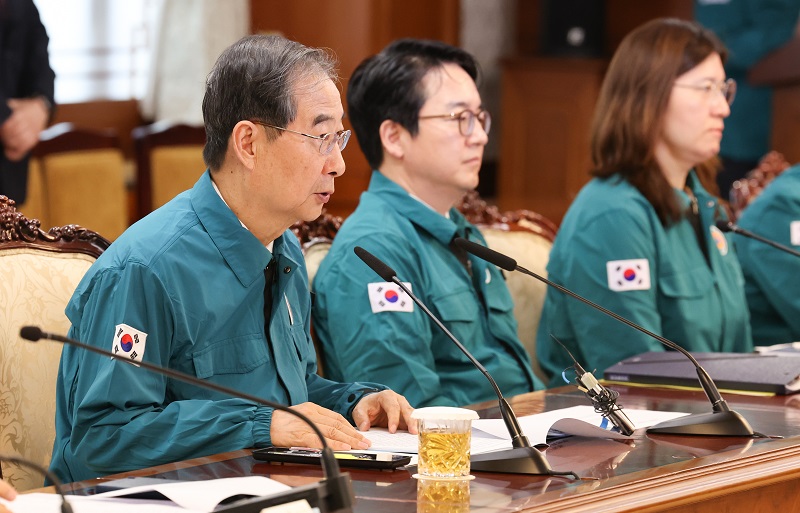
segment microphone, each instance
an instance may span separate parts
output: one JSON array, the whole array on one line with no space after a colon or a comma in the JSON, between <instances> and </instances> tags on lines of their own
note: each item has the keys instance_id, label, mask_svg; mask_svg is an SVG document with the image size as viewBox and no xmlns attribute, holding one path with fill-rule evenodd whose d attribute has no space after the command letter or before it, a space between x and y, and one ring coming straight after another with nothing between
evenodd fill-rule
<instances>
[{"instance_id":1,"label":"microphone","mask_svg":"<svg viewBox=\"0 0 800 513\"><path fill-rule=\"evenodd\" d=\"M585 370L561 341L551 334L550 337L558 343L566 352L574 362L573 367L576 373L577 382L576 384L580 390L586 394L594 406L595 412L610 420L615 427L625 436L631 436L635 430L635 427L622 409L622 405L617 405L616 401L619 397L619 393L605 387L594 377L592 373Z\"/></svg>"},{"instance_id":2,"label":"microphone","mask_svg":"<svg viewBox=\"0 0 800 513\"><path fill-rule=\"evenodd\" d=\"M30 468L34 470L38 473L44 476L53 483L57 494L61 496L62 501L61 508L61 513L72 513L73 511L64 494L61 481L51 472L42 466L29 460L13 456L0 455L0 461L5 461Z\"/></svg>"},{"instance_id":3,"label":"microphone","mask_svg":"<svg viewBox=\"0 0 800 513\"><path fill-rule=\"evenodd\" d=\"M520 427L518 420L510 405L504 397L498 386L487 370L423 303L398 278L394 270L363 248L356 246L353 251L361 260L385 281L397 284L459 349L480 372L487 378L499 400L500 413L511 437L513 448L470 456L471 469L478 471L535 475L570 475L580 479L574 472L557 472L553 471L543 454L532 446Z\"/></svg>"},{"instance_id":4,"label":"microphone","mask_svg":"<svg viewBox=\"0 0 800 513\"><path fill-rule=\"evenodd\" d=\"M308 499L312 506L316 505L323 512L337 513L352 512L354 495L349 474L342 474L333 452L326 442L322 432L307 416L288 407L247 393L214 383L201 380L193 376L181 372L142 361L134 362L128 358L63 336L46 332L35 326L25 326L20 329L20 336L28 341L36 342L43 338L59 342L144 368L155 373L203 388L211 390L289 413L297 417L310 426L320 440L323 447L321 454L323 477L321 482L293 488L285 492L264 498L258 497L237 502L236 506L259 505L252 511L260 510L271 506L302 499Z\"/></svg>"},{"instance_id":5,"label":"microphone","mask_svg":"<svg viewBox=\"0 0 800 513\"><path fill-rule=\"evenodd\" d=\"M666 346L683 354L694 364L700 384L712 405L712 414L694 414L658 424L647 429L648 433L688 435L729 436L764 436L754 432L745 418L738 413L731 410L708 373L691 354L679 345L575 293L570 290L518 265L514 259L483 246L461 238L454 239L456 245L474 255L508 271L518 271L535 278L571 297L578 300L603 313L657 340Z\"/></svg>"},{"instance_id":6,"label":"microphone","mask_svg":"<svg viewBox=\"0 0 800 513\"><path fill-rule=\"evenodd\" d=\"M719 220L715 223L717 228L724 232L732 232L758 241L769 245L773 247L795 256L800 257L800 252L756 234L741 227L731 221Z\"/></svg>"}]
</instances>

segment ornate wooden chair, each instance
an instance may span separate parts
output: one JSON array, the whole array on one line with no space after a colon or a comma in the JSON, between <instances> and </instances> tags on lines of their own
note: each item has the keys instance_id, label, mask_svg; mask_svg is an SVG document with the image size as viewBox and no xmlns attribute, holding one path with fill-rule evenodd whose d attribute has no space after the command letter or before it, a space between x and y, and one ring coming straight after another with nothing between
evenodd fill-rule
<instances>
[{"instance_id":1,"label":"ornate wooden chair","mask_svg":"<svg viewBox=\"0 0 800 513\"><path fill-rule=\"evenodd\" d=\"M332 215L324 210L320 217L311 222L305 222L301 221L294 224L291 228L300 242L304 254L309 280L309 284L311 284L319 266L329 250L335 236L342 224L343 220L341 217Z\"/></svg>"},{"instance_id":2,"label":"ornate wooden chair","mask_svg":"<svg viewBox=\"0 0 800 513\"><path fill-rule=\"evenodd\" d=\"M45 466L49 464L55 432L55 387L61 349L61 345L46 340L35 344L19 338L20 327L27 325L39 325L44 331L66 334L70 324L64 313L68 301L81 278L110 242L96 233L76 225L52 228L47 232L42 231L39 220L28 218L16 210L14 201L0 195L0 315L0 453L20 456ZM40 487L44 479L25 468L2 464L0 475L21 490Z\"/></svg>"},{"instance_id":3,"label":"ornate wooden chair","mask_svg":"<svg viewBox=\"0 0 800 513\"><path fill-rule=\"evenodd\" d=\"M139 219L166 203L178 194L192 187L206 168L202 155L202 150L205 143L205 131L203 127L165 122L159 122L149 125L135 128L131 134L134 140L137 168L137 215Z\"/></svg>"},{"instance_id":4,"label":"ornate wooden chair","mask_svg":"<svg viewBox=\"0 0 800 513\"><path fill-rule=\"evenodd\" d=\"M766 154L760 161L758 166L747 174L743 179L738 180L733 183L730 193L731 200L730 205L735 220L740 216L742 211L753 201L770 182L791 165L780 152L773 151Z\"/></svg>"},{"instance_id":5,"label":"ornate wooden chair","mask_svg":"<svg viewBox=\"0 0 800 513\"><path fill-rule=\"evenodd\" d=\"M30 216L38 215L43 226L62 226L72 222L102 233L113 240L128 227L127 195L125 185L125 162L118 138L113 130L91 130L78 128L69 123L60 123L49 128L41 135L39 144L35 147L32 154L41 172L41 192L31 191L35 197L39 193L41 200L41 206L38 213L32 208Z\"/></svg>"},{"instance_id":6,"label":"ornate wooden chair","mask_svg":"<svg viewBox=\"0 0 800 513\"><path fill-rule=\"evenodd\" d=\"M27 197L25 203L17 205L18 209L26 214L31 219L37 219L46 225L48 217L47 214L47 206L44 189L41 165L38 158L32 157L29 161L28 177L27 182Z\"/></svg>"}]
</instances>

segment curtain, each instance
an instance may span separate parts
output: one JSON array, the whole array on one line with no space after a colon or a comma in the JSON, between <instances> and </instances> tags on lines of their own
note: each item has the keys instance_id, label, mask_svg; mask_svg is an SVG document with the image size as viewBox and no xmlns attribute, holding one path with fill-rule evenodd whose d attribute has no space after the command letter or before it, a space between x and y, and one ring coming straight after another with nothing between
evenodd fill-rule
<instances>
[{"instance_id":1,"label":"curtain","mask_svg":"<svg viewBox=\"0 0 800 513\"><path fill-rule=\"evenodd\" d=\"M220 53L231 44L249 33L249 0L164 0L161 8L160 25L154 47L148 90L141 103L142 117L156 121L169 121L197 125L203 124L201 107L206 77Z\"/></svg>"}]
</instances>

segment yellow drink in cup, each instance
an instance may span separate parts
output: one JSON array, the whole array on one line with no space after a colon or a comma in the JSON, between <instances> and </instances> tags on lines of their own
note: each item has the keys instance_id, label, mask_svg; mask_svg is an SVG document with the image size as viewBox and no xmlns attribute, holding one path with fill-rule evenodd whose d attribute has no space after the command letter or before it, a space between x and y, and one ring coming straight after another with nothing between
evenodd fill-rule
<instances>
[{"instance_id":1,"label":"yellow drink in cup","mask_svg":"<svg viewBox=\"0 0 800 513\"><path fill-rule=\"evenodd\" d=\"M418 421L419 440L418 453L418 473L420 477L439 478L463 478L470 475L470 464L471 421L479 417L475 411L466 409L446 407L419 408L413 412L412 417Z\"/></svg>"}]
</instances>

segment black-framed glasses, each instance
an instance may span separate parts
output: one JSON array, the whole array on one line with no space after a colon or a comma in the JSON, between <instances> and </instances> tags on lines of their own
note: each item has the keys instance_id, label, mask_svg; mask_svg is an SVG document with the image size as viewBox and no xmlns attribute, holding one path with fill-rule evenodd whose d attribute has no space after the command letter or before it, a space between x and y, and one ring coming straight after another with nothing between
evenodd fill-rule
<instances>
[{"instance_id":1,"label":"black-framed glasses","mask_svg":"<svg viewBox=\"0 0 800 513\"><path fill-rule=\"evenodd\" d=\"M419 116L419 120L441 118L454 120L458 120L459 131L464 137L469 136L474 132L476 118L485 133L488 134L491 128L491 114L487 111L482 109L477 112L469 110L465 110L458 112L452 112L448 114Z\"/></svg>"},{"instance_id":2,"label":"black-framed glasses","mask_svg":"<svg viewBox=\"0 0 800 513\"><path fill-rule=\"evenodd\" d=\"M325 156L330 154L333 150L334 146L338 144L340 151L344 150L348 142L351 135L351 130L342 130L335 132L322 134L318 136L308 134L277 126L258 121L254 121L258 124L267 127L304 136L313 139L320 140L319 152Z\"/></svg>"},{"instance_id":3,"label":"black-framed glasses","mask_svg":"<svg viewBox=\"0 0 800 513\"><path fill-rule=\"evenodd\" d=\"M736 94L737 85L735 80L731 78L721 82L713 81L708 81L701 84L685 84L675 83L674 86L679 87L688 88L704 92L708 99L711 99L716 92L720 92L728 104L728 105L732 105Z\"/></svg>"}]
</instances>

